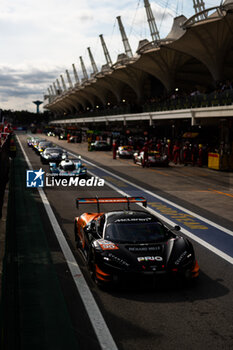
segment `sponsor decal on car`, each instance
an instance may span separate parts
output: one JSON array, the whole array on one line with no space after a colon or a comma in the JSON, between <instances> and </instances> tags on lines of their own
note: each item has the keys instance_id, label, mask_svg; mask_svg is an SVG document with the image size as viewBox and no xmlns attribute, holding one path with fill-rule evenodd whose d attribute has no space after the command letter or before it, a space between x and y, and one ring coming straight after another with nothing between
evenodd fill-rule
<instances>
[{"instance_id":1,"label":"sponsor decal on car","mask_svg":"<svg viewBox=\"0 0 233 350\"><path fill-rule=\"evenodd\" d=\"M118 219L114 221L115 223L126 222L148 222L152 220L152 218L150 217L146 217L148 218L124 218Z\"/></svg>"},{"instance_id":2,"label":"sponsor decal on car","mask_svg":"<svg viewBox=\"0 0 233 350\"><path fill-rule=\"evenodd\" d=\"M161 256L148 256L144 257L139 257L136 259L140 262L151 261L156 261L160 262L164 260L163 259Z\"/></svg>"},{"instance_id":3,"label":"sponsor decal on car","mask_svg":"<svg viewBox=\"0 0 233 350\"><path fill-rule=\"evenodd\" d=\"M161 249L161 247L159 246L153 246L151 247L128 247L128 250L132 252L150 251L160 251Z\"/></svg>"},{"instance_id":4,"label":"sponsor decal on car","mask_svg":"<svg viewBox=\"0 0 233 350\"><path fill-rule=\"evenodd\" d=\"M98 242L102 250L115 250L119 249L115 244L109 241L105 240L99 240Z\"/></svg>"},{"instance_id":5,"label":"sponsor decal on car","mask_svg":"<svg viewBox=\"0 0 233 350\"><path fill-rule=\"evenodd\" d=\"M187 251L184 251L180 256L175 262L175 265L179 265L183 258L187 255Z\"/></svg>"}]
</instances>

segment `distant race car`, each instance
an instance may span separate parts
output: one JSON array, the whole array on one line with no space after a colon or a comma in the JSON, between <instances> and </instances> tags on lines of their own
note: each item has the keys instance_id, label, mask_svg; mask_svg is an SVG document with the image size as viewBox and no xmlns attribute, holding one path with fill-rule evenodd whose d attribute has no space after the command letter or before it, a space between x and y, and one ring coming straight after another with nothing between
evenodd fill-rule
<instances>
[{"instance_id":1,"label":"distant race car","mask_svg":"<svg viewBox=\"0 0 233 350\"><path fill-rule=\"evenodd\" d=\"M47 164L50 162L54 162L57 164L61 162L62 160L67 158L67 152L63 149L56 147L49 147L44 150L44 151L40 153L40 159L42 163L43 164Z\"/></svg>"},{"instance_id":2,"label":"distant race car","mask_svg":"<svg viewBox=\"0 0 233 350\"><path fill-rule=\"evenodd\" d=\"M148 154L148 158L146 162L145 166L149 167L154 166L168 166L169 162L168 156L165 154L161 154L157 151L149 151ZM143 165L144 153L144 151L140 151L142 152L135 152L133 155L133 159L135 164Z\"/></svg>"},{"instance_id":3,"label":"distant race car","mask_svg":"<svg viewBox=\"0 0 233 350\"><path fill-rule=\"evenodd\" d=\"M133 147L131 146L120 146L119 148L118 146L117 152L117 156L120 158L132 158L133 156Z\"/></svg>"},{"instance_id":4,"label":"distant race car","mask_svg":"<svg viewBox=\"0 0 233 350\"><path fill-rule=\"evenodd\" d=\"M173 229L168 228L155 216L145 211L133 211L129 208L130 203L141 203L146 207L146 200L142 197L123 197L121 198L80 198L76 199L76 205L78 209L81 204L97 204L98 212L90 213L84 213L80 216L75 218L74 229L75 239L77 243L77 247L82 251L94 280L97 284L108 285L115 282L128 281L132 279L139 281L144 278L156 279L162 276L170 277L175 276L179 276L185 279L195 279L199 274L199 268L191 242L176 233L181 228L177 226ZM104 213L100 211L100 204L108 204L111 203L128 203L128 210L114 211Z\"/></svg>"},{"instance_id":5,"label":"distant race car","mask_svg":"<svg viewBox=\"0 0 233 350\"><path fill-rule=\"evenodd\" d=\"M111 150L111 148L110 144L109 144L105 141L96 141L93 143L91 143L91 150L100 151L107 151Z\"/></svg>"},{"instance_id":6,"label":"distant race car","mask_svg":"<svg viewBox=\"0 0 233 350\"><path fill-rule=\"evenodd\" d=\"M35 149L36 153L39 154L40 154L45 151L46 148L51 147L49 148L56 146L51 142L46 140L44 141L40 141Z\"/></svg>"},{"instance_id":7,"label":"distant race car","mask_svg":"<svg viewBox=\"0 0 233 350\"><path fill-rule=\"evenodd\" d=\"M28 137L27 139L27 143L28 147L32 147L33 138L32 137Z\"/></svg>"},{"instance_id":8,"label":"distant race car","mask_svg":"<svg viewBox=\"0 0 233 350\"><path fill-rule=\"evenodd\" d=\"M32 149L37 152L39 145L39 143L43 141L43 142L47 142L47 140L45 139L44 139L37 138L33 139L32 145Z\"/></svg>"},{"instance_id":9,"label":"distant race car","mask_svg":"<svg viewBox=\"0 0 233 350\"><path fill-rule=\"evenodd\" d=\"M59 133L58 139L61 140L67 140L67 134L65 133L61 133L60 135Z\"/></svg>"},{"instance_id":10,"label":"distant race car","mask_svg":"<svg viewBox=\"0 0 233 350\"><path fill-rule=\"evenodd\" d=\"M50 171L51 173L60 177L72 177L86 178L87 176L87 170L85 166L82 163L81 159L74 159L72 160L68 159L64 159L66 160L62 160L58 165L56 162L51 162L49 163Z\"/></svg>"},{"instance_id":11,"label":"distant race car","mask_svg":"<svg viewBox=\"0 0 233 350\"><path fill-rule=\"evenodd\" d=\"M48 133L47 131L47 136L56 136L54 132L53 131L49 131Z\"/></svg>"},{"instance_id":12,"label":"distant race car","mask_svg":"<svg viewBox=\"0 0 233 350\"><path fill-rule=\"evenodd\" d=\"M27 143L28 147L33 147L33 142L35 142L35 141L40 139L36 137L35 137L28 137L27 139Z\"/></svg>"}]
</instances>

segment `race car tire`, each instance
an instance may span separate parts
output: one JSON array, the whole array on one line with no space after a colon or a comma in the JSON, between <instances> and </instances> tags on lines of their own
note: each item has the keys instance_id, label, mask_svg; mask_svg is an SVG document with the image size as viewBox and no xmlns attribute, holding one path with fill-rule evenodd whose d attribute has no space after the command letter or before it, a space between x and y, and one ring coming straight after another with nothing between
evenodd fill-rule
<instances>
[{"instance_id":1,"label":"race car tire","mask_svg":"<svg viewBox=\"0 0 233 350\"><path fill-rule=\"evenodd\" d=\"M74 233L76 245L77 249L80 249L82 247L80 239L78 235L77 230L76 222L75 221L74 228Z\"/></svg>"},{"instance_id":2,"label":"race car tire","mask_svg":"<svg viewBox=\"0 0 233 350\"><path fill-rule=\"evenodd\" d=\"M103 288L104 286L98 278L97 279L96 272L94 252L92 250L88 252L87 261L88 268L90 272L91 276L92 279L95 284L96 285L100 288Z\"/></svg>"}]
</instances>

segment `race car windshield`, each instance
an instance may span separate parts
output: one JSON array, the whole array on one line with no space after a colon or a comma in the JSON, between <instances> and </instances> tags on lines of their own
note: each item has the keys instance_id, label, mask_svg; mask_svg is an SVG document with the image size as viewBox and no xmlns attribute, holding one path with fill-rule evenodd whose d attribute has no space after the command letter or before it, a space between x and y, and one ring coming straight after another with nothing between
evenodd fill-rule
<instances>
[{"instance_id":1,"label":"race car windshield","mask_svg":"<svg viewBox=\"0 0 233 350\"><path fill-rule=\"evenodd\" d=\"M124 243L152 243L160 241L164 239L166 234L166 229L161 223L157 222L153 222L149 223L111 223L107 225L105 233L105 239L109 240L113 242Z\"/></svg>"},{"instance_id":2,"label":"race car windshield","mask_svg":"<svg viewBox=\"0 0 233 350\"><path fill-rule=\"evenodd\" d=\"M48 148L44 151L47 153L57 153L61 154L64 152L60 149L56 148Z\"/></svg>"},{"instance_id":3,"label":"race car windshield","mask_svg":"<svg viewBox=\"0 0 233 350\"><path fill-rule=\"evenodd\" d=\"M63 167L63 170L67 171L71 171L75 170L75 165L73 164L66 164L68 165L63 165L62 169Z\"/></svg>"},{"instance_id":4,"label":"race car windshield","mask_svg":"<svg viewBox=\"0 0 233 350\"><path fill-rule=\"evenodd\" d=\"M41 147L51 146L52 144L49 142L40 142L39 145Z\"/></svg>"}]
</instances>

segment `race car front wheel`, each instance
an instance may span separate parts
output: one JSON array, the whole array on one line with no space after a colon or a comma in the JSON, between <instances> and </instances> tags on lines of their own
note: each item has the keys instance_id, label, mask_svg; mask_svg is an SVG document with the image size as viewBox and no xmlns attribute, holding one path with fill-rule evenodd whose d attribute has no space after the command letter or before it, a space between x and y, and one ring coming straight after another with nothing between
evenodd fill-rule
<instances>
[{"instance_id":1,"label":"race car front wheel","mask_svg":"<svg viewBox=\"0 0 233 350\"><path fill-rule=\"evenodd\" d=\"M76 245L77 249L81 248L82 246L80 239L78 235L77 228L77 224L75 220L74 227L74 233Z\"/></svg>"}]
</instances>

